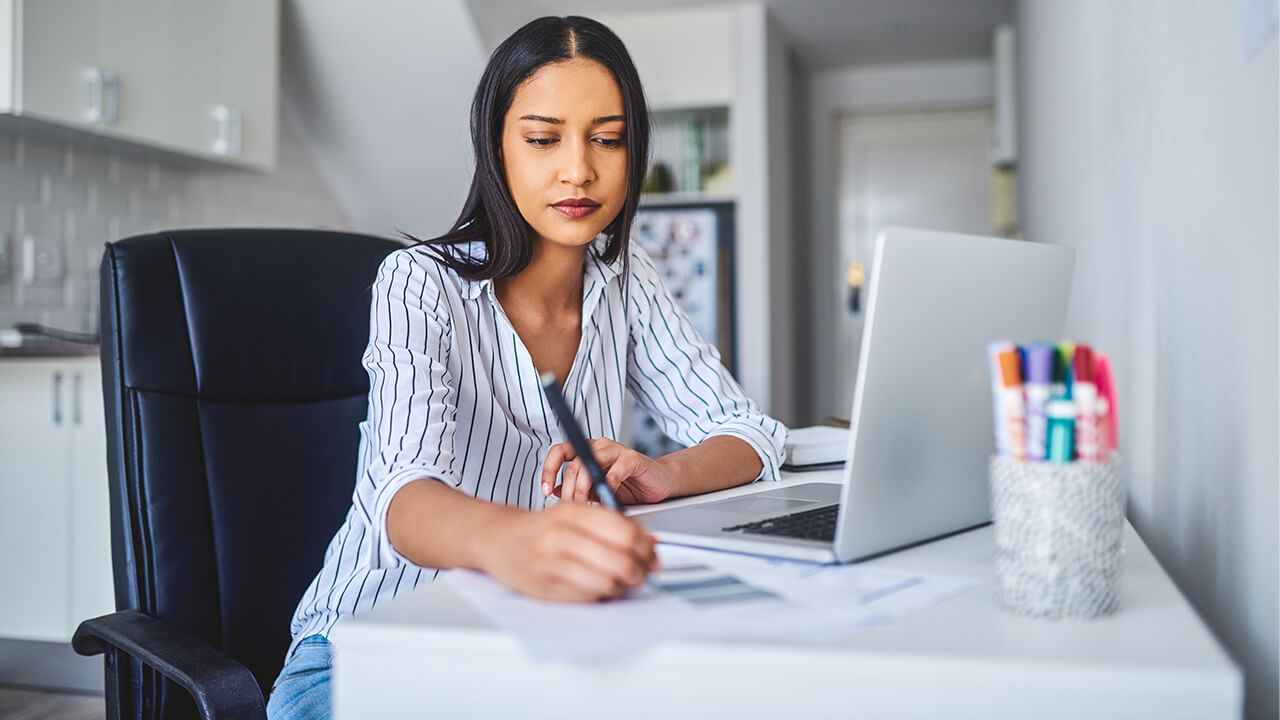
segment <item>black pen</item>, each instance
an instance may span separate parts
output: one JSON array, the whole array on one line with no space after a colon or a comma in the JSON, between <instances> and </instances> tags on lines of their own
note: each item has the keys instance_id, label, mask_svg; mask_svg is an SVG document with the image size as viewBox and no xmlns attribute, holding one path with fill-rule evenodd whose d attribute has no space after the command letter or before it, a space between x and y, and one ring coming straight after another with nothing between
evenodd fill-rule
<instances>
[{"instance_id":1,"label":"black pen","mask_svg":"<svg viewBox=\"0 0 1280 720\"><path fill-rule=\"evenodd\" d=\"M542 388L559 422L576 454L586 468L593 488L602 505L613 510L621 512L621 507L605 479L603 471L595 458L581 429L571 412L561 392L554 374L544 373L539 376Z\"/></svg>"}]
</instances>

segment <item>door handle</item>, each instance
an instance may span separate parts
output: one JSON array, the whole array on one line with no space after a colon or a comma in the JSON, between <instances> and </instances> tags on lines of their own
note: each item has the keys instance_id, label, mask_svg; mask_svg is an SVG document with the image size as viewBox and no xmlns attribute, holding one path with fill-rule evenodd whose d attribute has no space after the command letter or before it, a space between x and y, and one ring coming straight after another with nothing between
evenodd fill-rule
<instances>
[{"instance_id":1,"label":"door handle","mask_svg":"<svg viewBox=\"0 0 1280 720\"><path fill-rule=\"evenodd\" d=\"M76 372L73 377L72 423L77 426L82 425L82 373Z\"/></svg>"},{"instance_id":2,"label":"door handle","mask_svg":"<svg viewBox=\"0 0 1280 720\"><path fill-rule=\"evenodd\" d=\"M62 425L62 409L61 404L62 386L63 378L61 372L55 372L53 376L53 421L55 425Z\"/></svg>"}]
</instances>

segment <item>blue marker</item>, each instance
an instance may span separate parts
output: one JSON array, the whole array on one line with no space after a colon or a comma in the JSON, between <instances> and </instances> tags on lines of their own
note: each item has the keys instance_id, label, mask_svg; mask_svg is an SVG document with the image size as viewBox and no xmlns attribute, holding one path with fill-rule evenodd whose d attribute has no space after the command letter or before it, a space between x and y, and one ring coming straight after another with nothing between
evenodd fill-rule
<instances>
[{"instance_id":1,"label":"blue marker","mask_svg":"<svg viewBox=\"0 0 1280 720\"><path fill-rule=\"evenodd\" d=\"M1074 403L1069 400L1056 399L1049 402L1047 406L1048 461L1052 463L1071 463L1074 458L1074 445L1076 408Z\"/></svg>"}]
</instances>

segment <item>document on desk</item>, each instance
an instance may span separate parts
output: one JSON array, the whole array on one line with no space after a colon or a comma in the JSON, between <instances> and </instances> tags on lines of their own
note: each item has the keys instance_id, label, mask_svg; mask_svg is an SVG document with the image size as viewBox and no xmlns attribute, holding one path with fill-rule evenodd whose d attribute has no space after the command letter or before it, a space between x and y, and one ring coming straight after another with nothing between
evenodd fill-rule
<instances>
[{"instance_id":1,"label":"document on desk","mask_svg":"<svg viewBox=\"0 0 1280 720\"><path fill-rule=\"evenodd\" d=\"M976 585L973 579L856 565L819 565L766 559L660 544L661 571L650 576L649 583L622 599L596 604L549 603L517 594L479 572L455 570L442 577L493 624L516 635L534 660L583 660L631 652L665 640L792 639L810 642L832 642L862 627L892 622L910 613L945 600Z\"/></svg>"}]
</instances>

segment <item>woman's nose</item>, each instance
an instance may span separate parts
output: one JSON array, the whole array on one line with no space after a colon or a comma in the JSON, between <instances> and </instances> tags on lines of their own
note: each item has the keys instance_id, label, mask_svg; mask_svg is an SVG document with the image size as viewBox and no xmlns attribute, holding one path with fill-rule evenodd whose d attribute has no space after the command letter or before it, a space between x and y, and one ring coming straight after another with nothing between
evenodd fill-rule
<instances>
[{"instance_id":1,"label":"woman's nose","mask_svg":"<svg viewBox=\"0 0 1280 720\"><path fill-rule=\"evenodd\" d=\"M591 182L594 178L594 169L591 164L589 143L584 141L565 143L564 147L566 151L561 170L561 178L563 182L576 186L583 186Z\"/></svg>"}]
</instances>

